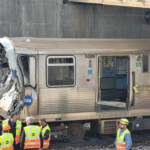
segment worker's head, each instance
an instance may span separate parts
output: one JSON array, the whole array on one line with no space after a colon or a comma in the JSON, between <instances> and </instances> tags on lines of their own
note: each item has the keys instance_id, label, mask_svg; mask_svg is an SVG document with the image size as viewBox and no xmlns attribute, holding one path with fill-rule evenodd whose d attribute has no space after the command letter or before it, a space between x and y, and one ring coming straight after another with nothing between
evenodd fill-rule
<instances>
[{"instance_id":1,"label":"worker's head","mask_svg":"<svg viewBox=\"0 0 150 150\"><path fill-rule=\"evenodd\" d=\"M10 131L11 128L9 124L6 124L6 126L5 124L3 128L4 132L9 131Z\"/></svg>"},{"instance_id":2,"label":"worker's head","mask_svg":"<svg viewBox=\"0 0 150 150\"><path fill-rule=\"evenodd\" d=\"M11 114L10 118L12 122L15 122L20 119L20 116L21 112L16 113L12 114Z\"/></svg>"},{"instance_id":3,"label":"worker's head","mask_svg":"<svg viewBox=\"0 0 150 150\"><path fill-rule=\"evenodd\" d=\"M45 118L43 118L39 120L39 124L42 126L45 126L46 124L47 123Z\"/></svg>"},{"instance_id":4,"label":"worker's head","mask_svg":"<svg viewBox=\"0 0 150 150\"><path fill-rule=\"evenodd\" d=\"M30 116L31 117L27 117L26 120L26 124L29 125L33 123L34 122L34 118Z\"/></svg>"},{"instance_id":5,"label":"worker's head","mask_svg":"<svg viewBox=\"0 0 150 150\"><path fill-rule=\"evenodd\" d=\"M126 128L129 123L129 120L125 118L122 118L120 121L120 127L121 129Z\"/></svg>"}]
</instances>

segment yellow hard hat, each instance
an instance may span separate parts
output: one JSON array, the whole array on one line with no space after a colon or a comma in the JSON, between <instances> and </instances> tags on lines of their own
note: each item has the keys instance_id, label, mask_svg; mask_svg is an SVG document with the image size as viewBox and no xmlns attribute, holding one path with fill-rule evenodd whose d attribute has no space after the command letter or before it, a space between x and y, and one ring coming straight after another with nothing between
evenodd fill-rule
<instances>
[{"instance_id":1,"label":"yellow hard hat","mask_svg":"<svg viewBox=\"0 0 150 150\"><path fill-rule=\"evenodd\" d=\"M125 118L122 118L120 121L121 124L128 125L129 124L129 120Z\"/></svg>"},{"instance_id":2,"label":"yellow hard hat","mask_svg":"<svg viewBox=\"0 0 150 150\"><path fill-rule=\"evenodd\" d=\"M9 124L5 124L7 125L4 125L3 130L5 131L9 131L11 128Z\"/></svg>"}]
</instances>

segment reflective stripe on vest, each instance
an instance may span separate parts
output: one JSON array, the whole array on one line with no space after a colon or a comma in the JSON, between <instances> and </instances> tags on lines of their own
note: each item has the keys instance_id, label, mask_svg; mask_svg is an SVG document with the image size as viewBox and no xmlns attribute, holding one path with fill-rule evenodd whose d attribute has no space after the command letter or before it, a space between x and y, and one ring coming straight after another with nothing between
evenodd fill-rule
<instances>
[{"instance_id":1,"label":"reflective stripe on vest","mask_svg":"<svg viewBox=\"0 0 150 150\"><path fill-rule=\"evenodd\" d=\"M15 144L19 144L21 136L21 131L22 125L21 121L17 120L16 123L16 131ZM6 121L5 119L2 123L2 127L4 127L4 125L8 124L8 118Z\"/></svg>"},{"instance_id":2,"label":"reflective stripe on vest","mask_svg":"<svg viewBox=\"0 0 150 150\"><path fill-rule=\"evenodd\" d=\"M16 123L16 132L15 143L18 144L20 143L21 133L22 124L21 121L17 120Z\"/></svg>"},{"instance_id":3,"label":"reflective stripe on vest","mask_svg":"<svg viewBox=\"0 0 150 150\"><path fill-rule=\"evenodd\" d=\"M49 147L50 139L50 135L49 133L49 138L46 140L43 139L43 148L48 148ZM42 129L42 136L43 138L47 129L50 133L50 128L48 124Z\"/></svg>"},{"instance_id":4,"label":"reflective stripe on vest","mask_svg":"<svg viewBox=\"0 0 150 150\"><path fill-rule=\"evenodd\" d=\"M124 130L121 134L120 136L121 129L119 128L117 132L117 137L116 146L116 150L125 150L125 149L127 146L124 140L126 134L130 134L130 131L127 129Z\"/></svg>"},{"instance_id":5,"label":"reflective stripe on vest","mask_svg":"<svg viewBox=\"0 0 150 150\"><path fill-rule=\"evenodd\" d=\"M46 140L43 140L43 148L48 148L50 144L50 138Z\"/></svg>"},{"instance_id":6,"label":"reflective stripe on vest","mask_svg":"<svg viewBox=\"0 0 150 150\"><path fill-rule=\"evenodd\" d=\"M0 136L0 150L12 150L15 148L13 147L14 139L12 133L4 133L2 134L4 135Z\"/></svg>"},{"instance_id":7,"label":"reflective stripe on vest","mask_svg":"<svg viewBox=\"0 0 150 150\"><path fill-rule=\"evenodd\" d=\"M39 126L31 125L30 126L24 127L25 134L25 138L24 149L39 148L40 148L40 132L41 130Z\"/></svg>"},{"instance_id":8,"label":"reflective stripe on vest","mask_svg":"<svg viewBox=\"0 0 150 150\"><path fill-rule=\"evenodd\" d=\"M3 121L2 122L2 130L3 128L5 127L3 126L8 124L8 119ZM4 131L4 130L3 129L3 131Z\"/></svg>"}]
</instances>

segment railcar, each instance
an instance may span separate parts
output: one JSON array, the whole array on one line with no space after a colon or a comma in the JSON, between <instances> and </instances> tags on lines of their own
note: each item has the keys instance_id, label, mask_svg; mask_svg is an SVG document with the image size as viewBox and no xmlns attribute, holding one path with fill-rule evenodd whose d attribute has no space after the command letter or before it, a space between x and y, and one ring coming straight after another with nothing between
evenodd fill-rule
<instances>
[{"instance_id":1,"label":"railcar","mask_svg":"<svg viewBox=\"0 0 150 150\"><path fill-rule=\"evenodd\" d=\"M21 107L23 108L21 118L22 120L27 116L34 116L37 120L41 118L46 118L47 121L58 126L67 126L74 135L78 136L76 132L80 132L79 136L82 137L83 126L88 124L92 128L96 129L97 132L107 134L115 132L120 118L125 117L130 120L132 129L135 130L149 129L150 117L150 40L148 39L64 39L66 38L59 39L41 38L19 37L0 41L1 45L1 53L5 54L7 65L1 65L2 70L9 70L9 73L2 72L8 79L8 75L11 71L11 80L16 77L17 81L12 80L18 88L17 97L19 99L12 104L10 99L4 98L8 90L4 91L1 95L0 105L2 110L1 115L3 116L4 112L6 113ZM21 101L23 105L17 104Z\"/></svg>"}]
</instances>

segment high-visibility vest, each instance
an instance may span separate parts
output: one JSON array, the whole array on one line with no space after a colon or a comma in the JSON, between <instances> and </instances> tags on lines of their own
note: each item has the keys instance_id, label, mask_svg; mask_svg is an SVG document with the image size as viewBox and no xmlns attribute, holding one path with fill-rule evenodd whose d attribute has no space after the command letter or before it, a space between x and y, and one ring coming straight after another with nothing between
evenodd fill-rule
<instances>
[{"instance_id":1,"label":"high-visibility vest","mask_svg":"<svg viewBox=\"0 0 150 150\"><path fill-rule=\"evenodd\" d=\"M40 140L40 136L41 128L38 126L34 125L30 125L25 127L24 126L25 138L24 145L24 149L41 148L40 147L40 142L41 144Z\"/></svg>"},{"instance_id":2,"label":"high-visibility vest","mask_svg":"<svg viewBox=\"0 0 150 150\"><path fill-rule=\"evenodd\" d=\"M20 143L21 133L22 124L21 121L17 120L16 123L16 133L15 140L15 144L19 144ZM2 127L4 127L4 125L8 124L8 118L6 121L5 119L2 123Z\"/></svg>"},{"instance_id":3,"label":"high-visibility vest","mask_svg":"<svg viewBox=\"0 0 150 150\"><path fill-rule=\"evenodd\" d=\"M47 140L43 139L43 148L48 148L50 143L50 135L49 133L49 138ZM50 133L51 130L48 124L43 128L42 129L42 136L43 138L47 129Z\"/></svg>"},{"instance_id":4,"label":"high-visibility vest","mask_svg":"<svg viewBox=\"0 0 150 150\"><path fill-rule=\"evenodd\" d=\"M14 142L13 134L11 133L3 133L1 137L0 135L0 150L14 150L13 144Z\"/></svg>"},{"instance_id":5,"label":"high-visibility vest","mask_svg":"<svg viewBox=\"0 0 150 150\"><path fill-rule=\"evenodd\" d=\"M116 145L116 150L125 150L125 149L127 146L124 140L125 139L125 135L128 134L130 134L130 131L126 128L120 135L121 129L119 128L117 132L117 136Z\"/></svg>"}]
</instances>

